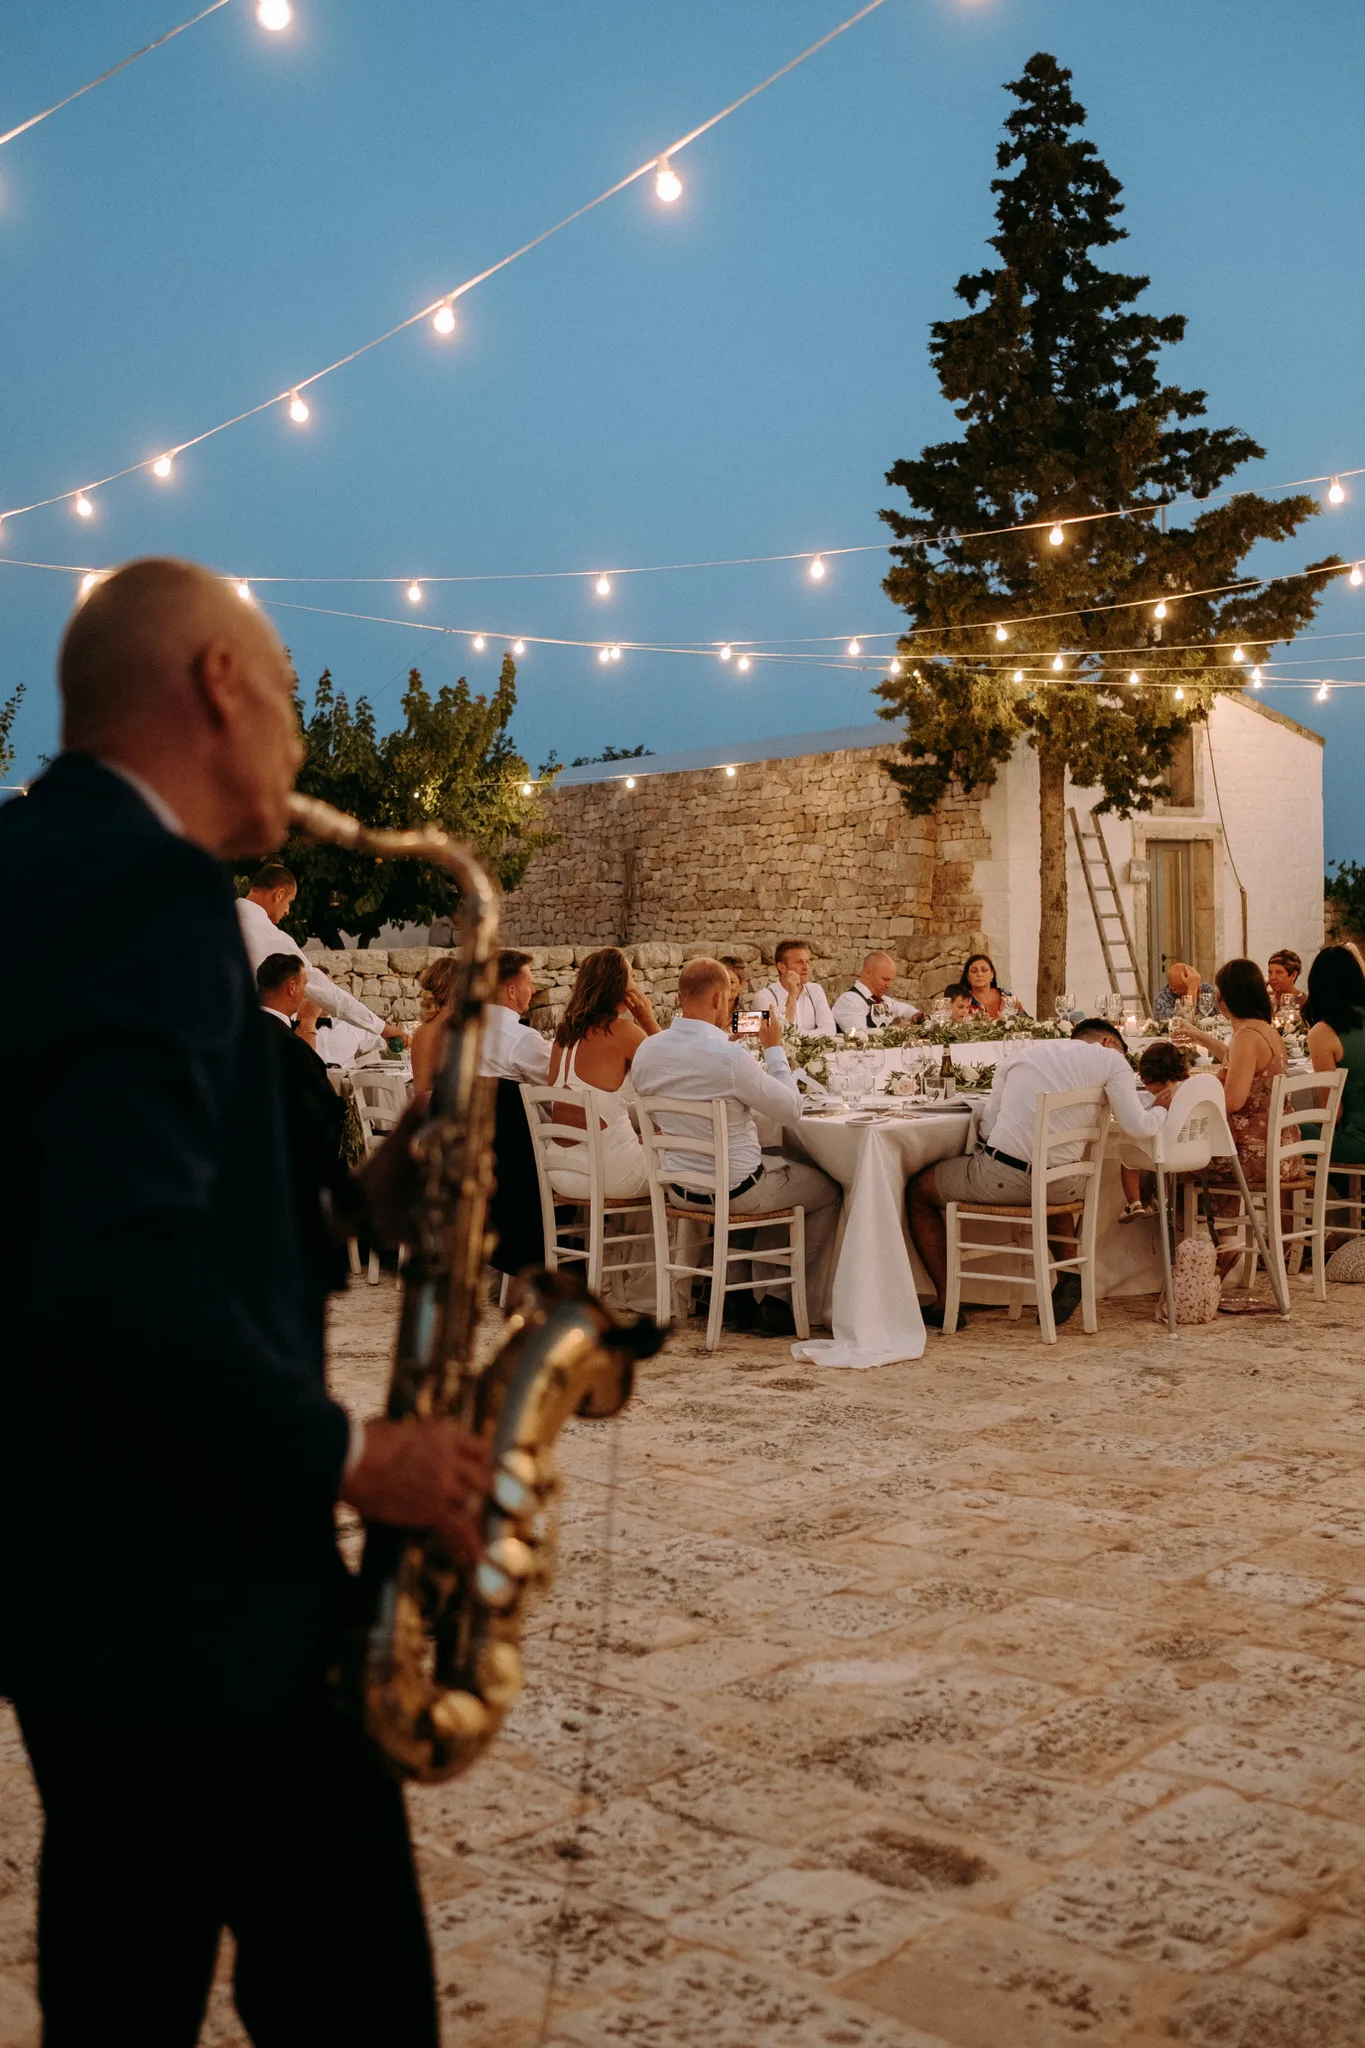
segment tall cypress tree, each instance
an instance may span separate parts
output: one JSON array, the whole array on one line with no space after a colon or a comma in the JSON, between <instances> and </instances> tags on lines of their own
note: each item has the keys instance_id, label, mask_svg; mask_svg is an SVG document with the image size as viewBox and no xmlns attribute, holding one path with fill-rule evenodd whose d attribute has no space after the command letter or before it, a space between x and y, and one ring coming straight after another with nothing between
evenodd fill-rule
<instances>
[{"instance_id":1,"label":"tall cypress tree","mask_svg":"<svg viewBox=\"0 0 1365 2048\"><path fill-rule=\"evenodd\" d=\"M930 812L951 786L989 786L1020 739L1037 750L1040 782L1040 919L1037 1010L1046 1015L1065 983L1067 922L1065 779L1103 791L1099 808L1127 816L1170 794L1165 778L1182 733L1207 715L1216 691L1240 689L1248 668L1311 621L1329 576L1298 573L1258 585L1238 571L1256 541L1289 539L1320 507L1309 495L1274 501L1243 491L1182 524L1166 524L1165 505L1178 497L1208 498L1241 464L1265 452L1239 429L1203 427L1206 394L1159 381L1158 351L1183 338L1185 319L1133 311L1149 279L1099 267L1091 253L1123 240L1119 183L1080 133L1086 115L1070 91L1071 73L1040 52L1007 89L1018 100L997 153L995 267L961 277L955 293L972 310L931 327L930 357L965 434L893 465L886 481L906 490L913 513L882 512L900 542L883 588L908 613L913 630L899 641L900 674L882 685L883 717L905 724L899 759L887 765L912 812ZM995 625L1029 615L1000 642ZM974 530L1014 526L1025 530L972 537ZM1309 568L1345 567L1335 555Z\"/></svg>"}]
</instances>

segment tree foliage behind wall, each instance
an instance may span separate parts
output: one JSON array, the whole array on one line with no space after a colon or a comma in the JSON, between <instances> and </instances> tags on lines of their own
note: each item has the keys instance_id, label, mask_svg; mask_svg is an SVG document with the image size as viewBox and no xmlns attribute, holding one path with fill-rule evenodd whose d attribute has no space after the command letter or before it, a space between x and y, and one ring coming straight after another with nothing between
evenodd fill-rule
<instances>
[{"instance_id":1,"label":"tree foliage behind wall","mask_svg":"<svg viewBox=\"0 0 1365 2048\"><path fill-rule=\"evenodd\" d=\"M19 708L24 694L24 689L21 684L0 706L0 776L8 775L14 764L16 753L12 735Z\"/></svg>"},{"instance_id":2,"label":"tree foliage behind wall","mask_svg":"<svg viewBox=\"0 0 1365 2048\"><path fill-rule=\"evenodd\" d=\"M390 734L378 735L372 708L363 696L352 706L324 671L303 729L308 751L297 787L355 815L368 825L401 828L434 823L475 845L504 889L516 886L536 851L549 839L538 798L521 794L534 778L507 731L516 703L515 664L506 656L495 692L489 697L473 694L464 678L431 694L417 669L411 670L402 703L403 723ZM336 947L349 934L368 946L384 925L425 924L452 915L458 894L444 873L412 860L387 861L291 839L279 855L298 877L299 891L286 927L300 942L313 935Z\"/></svg>"}]
</instances>

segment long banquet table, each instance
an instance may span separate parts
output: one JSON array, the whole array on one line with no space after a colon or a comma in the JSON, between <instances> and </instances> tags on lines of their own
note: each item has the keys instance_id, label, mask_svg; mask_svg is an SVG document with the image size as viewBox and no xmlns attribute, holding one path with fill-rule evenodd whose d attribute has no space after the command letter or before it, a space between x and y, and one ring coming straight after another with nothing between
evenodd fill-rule
<instances>
[{"instance_id":1,"label":"long banquet table","mask_svg":"<svg viewBox=\"0 0 1365 2048\"><path fill-rule=\"evenodd\" d=\"M974 1146L977 1103L868 1117L865 1109L805 1114L782 1127L759 1125L765 1143L807 1158L841 1183L844 1195L831 1300L831 1338L811 1338L793 1345L793 1356L811 1364L863 1369L921 1357L927 1340L919 1299L933 1292L907 1232L904 1196L906 1181L924 1167ZM1104 1296L1155 1293L1161 1286L1159 1246L1151 1220L1120 1226L1119 1165L1112 1148L1103 1171L1097 1252L1099 1290ZM938 1047L840 1052L841 1084L851 1096L860 1088L876 1092L890 1071L938 1063ZM1009 1058L1028 1040L964 1042L951 1048L955 1065L971 1070ZM1002 1301L1005 1290L986 1281L968 1285L967 1302ZM885 1099L887 1110L901 1108L894 1098Z\"/></svg>"}]
</instances>

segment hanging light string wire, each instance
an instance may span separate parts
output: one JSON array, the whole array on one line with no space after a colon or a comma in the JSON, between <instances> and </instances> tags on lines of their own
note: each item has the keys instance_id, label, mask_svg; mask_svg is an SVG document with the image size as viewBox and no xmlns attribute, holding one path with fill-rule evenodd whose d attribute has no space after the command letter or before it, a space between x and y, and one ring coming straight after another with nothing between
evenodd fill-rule
<instances>
[{"instance_id":1,"label":"hanging light string wire","mask_svg":"<svg viewBox=\"0 0 1365 2048\"><path fill-rule=\"evenodd\" d=\"M299 394L435 314L525 256L658 168L661 161L675 156L887 3L886 0L866 0L866 4L755 86L649 158L625 176L493 264L379 334L283 390L190 437L166 447L163 458L173 458L274 407L297 398ZM146 457L100 478L0 513L0 522L85 494L150 467Z\"/></svg>"},{"instance_id":2,"label":"hanging light string wire","mask_svg":"<svg viewBox=\"0 0 1365 2048\"><path fill-rule=\"evenodd\" d=\"M146 44L49 107L23 121L0 136L0 147L5 146L107 81L132 64L180 35L228 4L228 0L213 0L200 12Z\"/></svg>"}]
</instances>

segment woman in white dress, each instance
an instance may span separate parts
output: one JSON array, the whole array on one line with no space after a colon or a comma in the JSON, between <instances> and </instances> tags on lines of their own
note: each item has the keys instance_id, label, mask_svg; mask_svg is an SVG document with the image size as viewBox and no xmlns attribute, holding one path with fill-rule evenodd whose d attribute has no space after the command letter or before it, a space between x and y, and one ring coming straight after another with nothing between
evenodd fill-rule
<instances>
[{"instance_id":1,"label":"woman in white dress","mask_svg":"<svg viewBox=\"0 0 1365 2048\"><path fill-rule=\"evenodd\" d=\"M643 1149L629 1115L627 1079L633 1055L645 1038L660 1031L648 999L634 984L629 964L619 948L607 947L591 954L581 965L563 1019L556 1032L551 1054L548 1086L586 1093L600 1121L604 1196L618 1198L644 1194L647 1184ZM567 1199L587 1200L589 1190L586 1165L574 1159L575 1146L566 1145L566 1164L550 1168L551 1187ZM575 1101L554 1107L554 1122L584 1130L584 1112Z\"/></svg>"}]
</instances>

